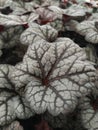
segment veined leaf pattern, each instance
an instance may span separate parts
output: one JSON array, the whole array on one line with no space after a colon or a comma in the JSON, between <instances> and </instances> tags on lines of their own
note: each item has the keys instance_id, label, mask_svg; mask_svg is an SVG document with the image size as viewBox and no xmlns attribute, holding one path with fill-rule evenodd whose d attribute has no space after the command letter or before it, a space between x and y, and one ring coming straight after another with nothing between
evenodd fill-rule
<instances>
[{"instance_id":1,"label":"veined leaf pattern","mask_svg":"<svg viewBox=\"0 0 98 130\"><path fill-rule=\"evenodd\" d=\"M97 21L91 21L87 20L89 21L84 21L78 24L77 24L76 28L76 32L84 36L85 36L85 40L91 43L97 44L98 42L98 29L96 25L98 24Z\"/></svg>"},{"instance_id":2,"label":"veined leaf pattern","mask_svg":"<svg viewBox=\"0 0 98 130\"><path fill-rule=\"evenodd\" d=\"M80 106L81 112L80 110L81 114L80 112L81 116L82 122L85 128L87 128L89 130L97 130L98 128L98 110L96 111L95 112L93 105L92 107L91 102L89 98L85 98L81 100L83 101L79 103L81 103ZM98 100L96 105L97 105L98 108Z\"/></svg>"},{"instance_id":3,"label":"veined leaf pattern","mask_svg":"<svg viewBox=\"0 0 98 130\"><path fill-rule=\"evenodd\" d=\"M39 40L43 39L49 42L51 42L55 41L58 35L58 31L50 26L51 25L45 25L41 26L35 23L33 24L31 24L33 25L29 27L31 28L26 29L21 35L20 40L22 44L24 44L29 45L34 43Z\"/></svg>"},{"instance_id":4,"label":"veined leaf pattern","mask_svg":"<svg viewBox=\"0 0 98 130\"><path fill-rule=\"evenodd\" d=\"M30 15L24 15L20 16L11 14L9 15L0 14L0 24L6 26L10 26L21 25L25 25L26 24L31 25L29 24L36 20L39 16L39 15L35 13L31 13Z\"/></svg>"},{"instance_id":5,"label":"veined leaf pattern","mask_svg":"<svg viewBox=\"0 0 98 130\"><path fill-rule=\"evenodd\" d=\"M87 94L88 93L93 89L94 89L94 83L96 79L96 75L94 67L88 62L86 61L86 57L84 51L77 45L71 40L67 38L58 38L56 41L51 44L45 40L41 40L30 46L29 47L26 54L23 59L23 62L16 66L14 72L11 76L12 82L16 85L16 89L20 89L22 87L26 86L25 92L25 96L31 107L36 113L42 113L46 111L47 110L53 115L57 115L61 113L67 113L73 110L75 107L77 103L77 99L78 95L80 97Z\"/></svg>"},{"instance_id":6,"label":"veined leaf pattern","mask_svg":"<svg viewBox=\"0 0 98 130\"><path fill-rule=\"evenodd\" d=\"M32 114L33 116L33 111L31 111L31 110L28 106L28 104L23 97L21 93L21 96L18 91L17 93L15 90L15 87L13 83L11 82L10 77L9 79L11 73L14 69L15 68L9 65L0 65L0 126L2 126L11 122L17 117L18 118L27 118L31 116Z\"/></svg>"},{"instance_id":7,"label":"veined leaf pattern","mask_svg":"<svg viewBox=\"0 0 98 130\"><path fill-rule=\"evenodd\" d=\"M10 48L20 43L20 35L23 31L24 30L22 26L15 26L13 27L7 27L4 31L0 33L0 44L2 44L2 48Z\"/></svg>"}]
</instances>

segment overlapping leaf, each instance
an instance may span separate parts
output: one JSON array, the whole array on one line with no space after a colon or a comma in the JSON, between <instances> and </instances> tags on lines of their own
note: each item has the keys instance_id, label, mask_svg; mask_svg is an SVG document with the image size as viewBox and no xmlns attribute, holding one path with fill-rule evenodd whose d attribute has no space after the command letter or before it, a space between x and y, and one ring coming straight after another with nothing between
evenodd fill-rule
<instances>
[{"instance_id":1,"label":"overlapping leaf","mask_svg":"<svg viewBox=\"0 0 98 130\"><path fill-rule=\"evenodd\" d=\"M87 40L89 42L96 44L98 43L98 26L97 28L98 24L97 21L84 21L79 24L77 24L76 28L76 32L77 32L82 35L85 36L85 40Z\"/></svg>"},{"instance_id":2,"label":"overlapping leaf","mask_svg":"<svg viewBox=\"0 0 98 130\"><path fill-rule=\"evenodd\" d=\"M34 7L38 6L37 5L37 4L31 1L32 2L25 2L21 0L16 0L18 1L13 1L11 5L10 4L10 8L13 10L12 14L16 15L20 15L24 14L28 12L33 12L34 11Z\"/></svg>"},{"instance_id":3,"label":"overlapping leaf","mask_svg":"<svg viewBox=\"0 0 98 130\"><path fill-rule=\"evenodd\" d=\"M9 26L20 25L29 24L30 26L30 22L31 23L39 17L39 15L34 13L29 14L31 15L24 15L20 16L11 14L9 15L0 14L0 24L5 26Z\"/></svg>"},{"instance_id":4,"label":"overlapping leaf","mask_svg":"<svg viewBox=\"0 0 98 130\"><path fill-rule=\"evenodd\" d=\"M65 14L72 17L78 17L85 16L87 11L88 12L90 11L86 9L88 8L86 8L80 5L73 4L73 5L68 8L64 10L64 14Z\"/></svg>"},{"instance_id":5,"label":"overlapping leaf","mask_svg":"<svg viewBox=\"0 0 98 130\"><path fill-rule=\"evenodd\" d=\"M7 27L4 31L0 33L0 44L2 44L2 48L9 48L14 46L20 43L20 35L23 31L23 27L21 26L17 26L13 27Z\"/></svg>"},{"instance_id":6,"label":"overlapping leaf","mask_svg":"<svg viewBox=\"0 0 98 130\"><path fill-rule=\"evenodd\" d=\"M61 20L62 16L63 12L64 14L64 10L59 7L55 6L56 5L52 5L47 8L54 12L58 19L59 17Z\"/></svg>"},{"instance_id":7,"label":"overlapping leaf","mask_svg":"<svg viewBox=\"0 0 98 130\"><path fill-rule=\"evenodd\" d=\"M53 5L59 6L59 1L57 0L33 0L35 3L39 5L40 8L40 6L43 7Z\"/></svg>"},{"instance_id":8,"label":"overlapping leaf","mask_svg":"<svg viewBox=\"0 0 98 130\"><path fill-rule=\"evenodd\" d=\"M13 121L10 125L3 127L3 129L1 130L23 130L23 128L18 121Z\"/></svg>"},{"instance_id":9,"label":"overlapping leaf","mask_svg":"<svg viewBox=\"0 0 98 130\"><path fill-rule=\"evenodd\" d=\"M38 23L42 25L49 23L47 22L52 22L53 21L57 18L55 13L48 9L40 7L41 8L36 9L36 13L39 14Z\"/></svg>"},{"instance_id":10,"label":"overlapping leaf","mask_svg":"<svg viewBox=\"0 0 98 130\"><path fill-rule=\"evenodd\" d=\"M63 23L61 19L56 19L53 21L48 23L48 25L49 25L54 28L58 31L64 30L64 26Z\"/></svg>"},{"instance_id":11,"label":"overlapping leaf","mask_svg":"<svg viewBox=\"0 0 98 130\"><path fill-rule=\"evenodd\" d=\"M95 111L93 107L92 105L91 107L91 103L90 99L86 98L84 99L82 99L82 103L80 104L81 112L82 124L83 122L84 127L88 129L89 130L97 130L98 128L98 111Z\"/></svg>"},{"instance_id":12,"label":"overlapping leaf","mask_svg":"<svg viewBox=\"0 0 98 130\"><path fill-rule=\"evenodd\" d=\"M98 13L93 13L88 19L88 20L93 21L97 21L98 19Z\"/></svg>"},{"instance_id":13,"label":"overlapping leaf","mask_svg":"<svg viewBox=\"0 0 98 130\"><path fill-rule=\"evenodd\" d=\"M73 110L75 107L77 103L77 96L81 97L81 96L86 94L90 92L94 87L94 82L96 79L96 75L95 70L91 64L89 62L85 61L86 57L84 51L77 45L67 38L60 38L51 44L45 40L41 40L30 46L25 56L24 57L23 62L15 67L15 70L11 76L12 82L16 85L16 89L20 89L22 87L26 86L25 92L25 96L31 107L37 113L42 113L46 111L47 110L53 115L57 115L61 112L62 113L68 113L68 112Z\"/></svg>"},{"instance_id":14,"label":"overlapping leaf","mask_svg":"<svg viewBox=\"0 0 98 130\"><path fill-rule=\"evenodd\" d=\"M47 112L45 112L44 115L44 119L54 128L61 128L65 126L66 124L67 119L66 115L62 114L58 115L59 116L54 116Z\"/></svg>"},{"instance_id":15,"label":"overlapping leaf","mask_svg":"<svg viewBox=\"0 0 98 130\"><path fill-rule=\"evenodd\" d=\"M21 93L21 97L19 93L15 91L15 87L11 81L9 77L10 77L11 71L12 71L15 69L11 66L5 65L0 65L0 126L2 126L9 123L15 119L16 117L21 118L26 118L30 117L33 113L29 107L28 108L28 103L26 102L22 96L22 95Z\"/></svg>"},{"instance_id":16,"label":"overlapping leaf","mask_svg":"<svg viewBox=\"0 0 98 130\"><path fill-rule=\"evenodd\" d=\"M22 34L20 38L21 43L24 44L28 45L34 43L39 40L43 39L47 41L51 42L56 40L58 34L57 30L56 30L50 26L49 25L45 25L41 26L37 24L35 24L33 23L31 27L25 30Z\"/></svg>"}]
</instances>

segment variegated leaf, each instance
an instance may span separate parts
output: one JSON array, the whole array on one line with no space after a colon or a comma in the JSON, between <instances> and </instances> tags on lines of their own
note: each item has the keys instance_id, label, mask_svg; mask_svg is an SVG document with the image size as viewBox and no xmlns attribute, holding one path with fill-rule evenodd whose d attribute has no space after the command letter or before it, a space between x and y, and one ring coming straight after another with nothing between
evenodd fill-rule
<instances>
[{"instance_id":1,"label":"variegated leaf","mask_svg":"<svg viewBox=\"0 0 98 130\"><path fill-rule=\"evenodd\" d=\"M18 1L13 1L11 5L10 4L10 8L13 10L12 14L16 15L20 15L24 14L28 12L34 12L34 7L38 6L37 5L36 3L31 1L32 2L25 2L21 0L16 0Z\"/></svg>"},{"instance_id":2,"label":"variegated leaf","mask_svg":"<svg viewBox=\"0 0 98 130\"><path fill-rule=\"evenodd\" d=\"M18 119L25 119L30 117L34 115L34 111L30 108L29 104L25 99L23 95L24 94L18 94L20 95L16 95L15 98L14 96L12 101L13 103L12 102L13 106L14 113Z\"/></svg>"},{"instance_id":3,"label":"variegated leaf","mask_svg":"<svg viewBox=\"0 0 98 130\"><path fill-rule=\"evenodd\" d=\"M94 28L93 27L94 22L92 21L84 21L82 22L78 24L77 24L76 28L76 32L80 34L81 35L85 36L87 33L88 31L89 33L90 28Z\"/></svg>"},{"instance_id":4,"label":"variegated leaf","mask_svg":"<svg viewBox=\"0 0 98 130\"><path fill-rule=\"evenodd\" d=\"M41 8L36 9L36 12L39 16L38 23L42 25L49 23L47 22L52 22L53 21L57 18L55 13L48 9L40 7Z\"/></svg>"},{"instance_id":5,"label":"variegated leaf","mask_svg":"<svg viewBox=\"0 0 98 130\"><path fill-rule=\"evenodd\" d=\"M80 104L81 114L82 122L85 128L87 128L89 130L97 130L98 128L98 100L97 103L97 111L95 111L93 105L92 107L91 102L89 98L85 98L81 100L83 101L79 103L82 103Z\"/></svg>"},{"instance_id":6,"label":"variegated leaf","mask_svg":"<svg viewBox=\"0 0 98 130\"><path fill-rule=\"evenodd\" d=\"M11 92L14 90L14 87L11 83L9 78L10 70L13 70L13 67L11 66L4 65L0 65L0 125L3 125L10 122L11 121L15 118L14 110L12 105L12 101L11 99L14 95L15 94Z\"/></svg>"},{"instance_id":7,"label":"variegated leaf","mask_svg":"<svg viewBox=\"0 0 98 130\"><path fill-rule=\"evenodd\" d=\"M59 5L59 1L57 0L33 0L35 3L39 5L39 7L42 7L52 5Z\"/></svg>"},{"instance_id":8,"label":"variegated leaf","mask_svg":"<svg viewBox=\"0 0 98 130\"><path fill-rule=\"evenodd\" d=\"M24 44L28 45L34 43L39 40L43 39L50 42L55 41L55 39L56 39L58 34L57 30L56 30L50 26L49 25L45 25L41 26L35 23L34 23L30 26L31 27L27 29L21 34L20 39L21 43Z\"/></svg>"},{"instance_id":9,"label":"variegated leaf","mask_svg":"<svg viewBox=\"0 0 98 130\"><path fill-rule=\"evenodd\" d=\"M74 5L72 5L68 8L64 10L64 14L65 14L72 17L81 17L86 15L86 12L89 12L86 7L84 7L80 5L72 4Z\"/></svg>"},{"instance_id":10,"label":"variegated leaf","mask_svg":"<svg viewBox=\"0 0 98 130\"><path fill-rule=\"evenodd\" d=\"M34 13L31 13L31 15L24 15L20 16L9 14L11 15L8 15L0 14L0 24L6 26L11 26L18 25L22 25L31 23L39 17L39 15Z\"/></svg>"},{"instance_id":11,"label":"variegated leaf","mask_svg":"<svg viewBox=\"0 0 98 130\"><path fill-rule=\"evenodd\" d=\"M53 21L48 23L48 25L49 25L54 28L58 31L64 30L64 26L63 23L61 19L56 19Z\"/></svg>"},{"instance_id":12,"label":"variegated leaf","mask_svg":"<svg viewBox=\"0 0 98 130\"><path fill-rule=\"evenodd\" d=\"M11 71L15 70L14 69L14 67L13 66L1 65L0 66L0 90L2 87L2 89L6 88L4 89L9 89L7 88L11 89L12 88L10 80L9 76L10 78ZM13 88L14 90L14 85Z\"/></svg>"},{"instance_id":13,"label":"variegated leaf","mask_svg":"<svg viewBox=\"0 0 98 130\"><path fill-rule=\"evenodd\" d=\"M81 96L85 95L91 91L94 87L94 83L96 79L96 75L94 67L88 62L86 61L86 57L84 51L77 45L71 40L67 38L58 38L56 41L51 44L44 40L41 40L30 46L25 56L24 57L23 62L15 67L15 71L12 73L11 78L16 87L16 89L26 86L25 93L26 100L30 103L31 108L37 113L42 113L46 111L47 110L53 115L57 115L61 113L67 113L73 110L75 107L77 103L77 96L81 97Z\"/></svg>"},{"instance_id":14,"label":"variegated leaf","mask_svg":"<svg viewBox=\"0 0 98 130\"><path fill-rule=\"evenodd\" d=\"M91 43L97 44L98 42L98 30L96 26L96 21L84 21L79 24L77 24L76 28L76 32L84 36L85 36L85 40Z\"/></svg>"},{"instance_id":15,"label":"variegated leaf","mask_svg":"<svg viewBox=\"0 0 98 130\"><path fill-rule=\"evenodd\" d=\"M15 91L15 87L13 83L11 81L9 77L10 77L12 71L14 71L14 67L7 65L0 65L0 126L2 126L9 123L15 119L16 117L21 118L29 118L32 114L33 116L33 111L31 111L31 110L28 105L28 104L24 99L22 95L23 94L19 94L21 93Z\"/></svg>"},{"instance_id":16,"label":"variegated leaf","mask_svg":"<svg viewBox=\"0 0 98 130\"><path fill-rule=\"evenodd\" d=\"M58 18L62 19L62 15L64 12L64 10L59 7L55 6L56 5L52 5L47 8L54 12L57 17Z\"/></svg>"},{"instance_id":17,"label":"variegated leaf","mask_svg":"<svg viewBox=\"0 0 98 130\"><path fill-rule=\"evenodd\" d=\"M2 48L10 48L20 43L20 35L23 31L24 30L22 26L15 26L13 27L7 27L4 31L0 33L0 44L2 44Z\"/></svg>"},{"instance_id":18,"label":"variegated leaf","mask_svg":"<svg viewBox=\"0 0 98 130\"><path fill-rule=\"evenodd\" d=\"M1 126L9 123L13 120L14 120L16 116L14 112L13 106L12 103L13 105L13 100L12 99L14 98L11 98L15 95L13 93L9 92L6 92L7 90L4 91L4 89L0 89L0 124ZM10 89L8 90L10 91Z\"/></svg>"}]
</instances>

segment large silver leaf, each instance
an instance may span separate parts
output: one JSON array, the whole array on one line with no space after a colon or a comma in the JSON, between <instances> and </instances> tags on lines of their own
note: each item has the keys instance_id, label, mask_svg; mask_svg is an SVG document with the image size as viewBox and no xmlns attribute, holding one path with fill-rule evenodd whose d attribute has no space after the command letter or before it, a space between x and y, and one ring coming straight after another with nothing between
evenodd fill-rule
<instances>
[{"instance_id":1,"label":"large silver leaf","mask_svg":"<svg viewBox=\"0 0 98 130\"><path fill-rule=\"evenodd\" d=\"M14 67L7 65L0 65L0 126L7 124L14 120L16 117L21 118L29 118L32 114L33 116L33 111L31 111L31 110L28 105L28 104L20 93L15 91L15 87L13 83L11 81L9 77L10 77L11 73L14 69Z\"/></svg>"},{"instance_id":2,"label":"large silver leaf","mask_svg":"<svg viewBox=\"0 0 98 130\"><path fill-rule=\"evenodd\" d=\"M97 44L98 42L98 26L97 28L98 24L97 26L98 23L95 21L84 21L82 22L76 25L78 26L74 27L76 28L76 32L84 36L85 36L85 40L86 40L91 43Z\"/></svg>"},{"instance_id":3,"label":"large silver leaf","mask_svg":"<svg viewBox=\"0 0 98 130\"><path fill-rule=\"evenodd\" d=\"M94 67L88 62L86 61L86 57L84 51L77 45L71 40L67 38L58 38L55 42L51 44L43 40L37 42L29 47L27 52L25 56L24 57L23 62L15 67L15 71L12 73L11 78L16 87L16 89L26 86L25 92L25 96L31 107L37 113L42 113L46 111L47 110L53 115L57 115L60 113L68 113L68 112L73 110L75 107L77 103L77 99L78 95L80 97L87 94L88 93L93 89L94 89L94 83L96 79L96 75Z\"/></svg>"},{"instance_id":4,"label":"large silver leaf","mask_svg":"<svg viewBox=\"0 0 98 130\"><path fill-rule=\"evenodd\" d=\"M23 27L19 26L14 26L16 27L7 27L4 31L0 33L0 44L2 44L2 48L10 48L20 43L20 35L23 31Z\"/></svg>"},{"instance_id":5,"label":"large silver leaf","mask_svg":"<svg viewBox=\"0 0 98 130\"><path fill-rule=\"evenodd\" d=\"M57 30L56 30L49 25L45 25L41 26L35 23L34 23L29 27L31 28L26 29L22 34L21 33L20 40L22 44L26 44L27 45L32 44L39 40L43 39L50 42L55 41L55 39L56 39L58 34Z\"/></svg>"}]
</instances>

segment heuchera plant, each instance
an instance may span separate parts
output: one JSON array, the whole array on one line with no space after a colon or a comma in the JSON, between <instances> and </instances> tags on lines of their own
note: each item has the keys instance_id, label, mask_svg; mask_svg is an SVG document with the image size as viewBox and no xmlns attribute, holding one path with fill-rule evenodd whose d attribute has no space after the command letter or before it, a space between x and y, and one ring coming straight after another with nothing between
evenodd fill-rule
<instances>
[{"instance_id":1,"label":"heuchera plant","mask_svg":"<svg viewBox=\"0 0 98 130\"><path fill-rule=\"evenodd\" d=\"M97 2L93 0L89 1L71 0L0 0L0 130L21 130L26 129L21 122L24 120L29 120L37 115L41 115L41 121L35 125L32 119L32 129L39 130L51 130L58 127L67 130L73 129L72 127L83 130L86 128L88 130L98 130L98 84L97 86L98 74L97 67L98 63L96 59L98 58L96 48L98 48L98 17ZM90 53L87 54L88 45L90 47L89 49ZM80 42L83 40L84 47ZM93 61L90 56L95 58ZM78 124L82 127L80 129Z\"/></svg>"}]
</instances>

